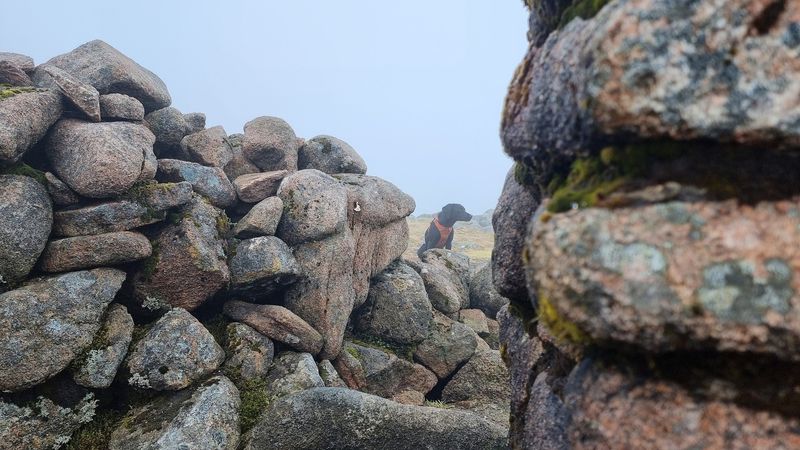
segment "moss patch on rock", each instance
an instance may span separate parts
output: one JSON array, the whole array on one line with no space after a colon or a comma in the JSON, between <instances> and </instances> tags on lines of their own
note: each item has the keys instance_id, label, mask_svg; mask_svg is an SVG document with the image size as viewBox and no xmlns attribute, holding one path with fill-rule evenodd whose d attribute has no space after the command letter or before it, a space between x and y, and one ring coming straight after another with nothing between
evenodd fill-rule
<instances>
[{"instance_id":1,"label":"moss patch on rock","mask_svg":"<svg viewBox=\"0 0 800 450\"><path fill-rule=\"evenodd\" d=\"M10 98L16 95L25 93L36 92L40 90L36 88L31 86L13 86L9 84L4 83L0 83L0 101L5 99Z\"/></svg>"},{"instance_id":2,"label":"moss patch on rock","mask_svg":"<svg viewBox=\"0 0 800 450\"><path fill-rule=\"evenodd\" d=\"M47 183L44 172L34 168L24 163L21 162L6 168L0 168L0 175L15 175L26 176L32 178L46 187Z\"/></svg>"},{"instance_id":3,"label":"moss patch on rock","mask_svg":"<svg viewBox=\"0 0 800 450\"><path fill-rule=\"evenodd\" d=\"M575 324L563 318L547 296L540 292L539 294L538 315L539 320L547 327L556 339L579 345L585 345L590 343L590 338Z\"/></svg>"}]
</instances>

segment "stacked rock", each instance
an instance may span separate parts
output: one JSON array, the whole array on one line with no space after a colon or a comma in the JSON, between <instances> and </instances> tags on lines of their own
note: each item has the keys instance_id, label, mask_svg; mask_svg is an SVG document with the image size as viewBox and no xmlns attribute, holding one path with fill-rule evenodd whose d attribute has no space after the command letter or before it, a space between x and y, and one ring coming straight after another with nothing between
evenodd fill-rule
<instances>
[{"instance_id":1,"label":"stacked rock","mask_svg":"<svg viewBox=\"0 0 800 450\"><path fill-rule=\"evenodd\" d=\"M530 48L509 89L502 131L506 152L518 161L508 178L494 217L497 239L493 258L494 284L512 303L500 313L502 345L512 378L512 447L524 448L791 448L800 445L796 378L800 332L796 318L800 288L800 154L798 146L800 108L790 98L800 85L797 76L799 3L789 2L622 0L603 2L531 0Z\"/></svg>"},{"instance_id":2,"label":"stacked rock","mask_svg":"<svg viewBox=\"0 0 800 450\"><path fill-rule=\"evenodd\" d=\"M314 433L303 432L310 448L330 437L331 427L338 427L349 448L418 447L441 443L467 448L504 448L507 441L507 374L496 349L500 326L493 320L503 299L489 289L489 269L478 272L471 302L469 262L449 252L431 253L412 268L399 259L409 243L406 217L414 211L414 200L387 181L366 175L366 163L348 143L328 135L301 140L286 121L261 116L245 124L243 134L228 135L221 126L207 128L203 113L184 114L174 107L163 81L103 41L92 41L38 66L22 55L0 52L0 272L0 448L223 448L284 448L299 442L296 429L285 425L320 411ZM461 409L421 407L428 400L443 400ZM379 412L388 416L377 426L366 421ZM343 422L344 414L365 414ZM494 377L489 384L480 379L487 373ZM397 434L400 428L421 430Z\"/></svg>"}]
</instances>

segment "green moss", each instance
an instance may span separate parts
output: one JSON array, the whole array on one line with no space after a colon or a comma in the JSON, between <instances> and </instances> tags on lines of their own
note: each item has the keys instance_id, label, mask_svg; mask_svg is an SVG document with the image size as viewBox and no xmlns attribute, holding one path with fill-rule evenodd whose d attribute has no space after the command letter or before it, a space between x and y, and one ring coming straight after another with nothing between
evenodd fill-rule
<instances>
[{"instance_id":1,"label":"green moss","mask_svg":"<svg viewBox=\"0 0 800 450\"><path fill-rule=\"evenodd\" d=\"M347 347L346 350L350 355L359 360L361 359L361 356L357 349L356 349L352 347Z\"/></svg>"},{"instance_id":2,"label":"green moss","mask_svg":"<svg viewBox=\"0 0 800 450\"><path fill-rule=\"evenodd\" d=\"M122 418L122 413L114 410L105 410L97 414L92 421L80 428L77 432L73 434L71 439L67 444L65 450L104 450L108 449L108 442L111 434L119 424Z\"/></svg>"},{"instance_id":3,"label":"green moss","mask_svg":"<svg viewBox=\"0 0 800 450\"><path fill-rule=\"evenodd\" d=\"M594 17L610 0L576 0L562 13L558 28L562 28L575 18L579 17L585 20Z\"/></svg>"},{"instance_id":4,"label":"green moss","mask_svg":"<svg viewBox=\"0 0 800 450\"><path fill-rule=\"evenodd\" d=\"M158 242L151 242L152 250L151 256L144 260L141 271L142 277L144 281L148 282L152 280L152 276L156 273L159 261L160 261L160 251Z\"/></svg>"},{"instance_id":5,"label":"green moss","mask_svg":"<svg viewBox=\"0 0 800 450\"><path fill-rule=\"evenodd\" d=\"M231 226L230 220L224 211L217 216L216 221L216 227L218 232L221 236L225 236L229 233Z\"/></svg>"},{"instance_id":6,"label":"green moss","mask_svg":"<svg viewBox=\"0 0 800 450\"><path fill-rule=\"evenodd\" d=\"M0 83L0 101L14 96L18 94L34 92L38 92L38 88L27 86L24 87L12 86L9 84L4 83Z\"/></svg>"},{"instance_id":7,"label":"green moss","mask_svg":"<svg viewBox=\"0 0 800 450\"><path fill-rule=\"evenodd\" d=\"M262 379L257 379L238 383L237 387L239 388L241 401L240 408L240 420L241 432L245 433L251 429L257 423L260 416L267 408L272 400L267 390L266 381Z\"/></svg>"},{"instance_id":8,"label":"green moss","mask_svg":"<svg viewBox=\"0 0 800 450\"><path fill-rule=\"evenodd\" d=\"M436 408L441 409L452 409L455 407L454 406L443 402L439 400L426 400L424 406Z\"/></svg>"},{"instance_id":9,"label":"green moss","mask_svg":"<svg viewBox=\"0 0 800 450\"><path fill-rule=\"evenodd\" d=\"M5 168L0 168L0 174L5 175L15 175L26 176L34 179L42 185L47 186L47 183L44 172L36 169L26 164L20 162L12 166Z\"/></svg>"},{"instance_id":10,"label":"green moss","mask_svg":"<svg viewBox=\"0 0 800 450\"><path fill-rule=\"evenodd\" d=\"M413 361L413 354L416 349L416 345L403 345L385 341L377 337L366 335L359 335L355 336L349 336L348 339L355 344L358 345L383 351L392 354L409 361ZM360 355L356 354L359 353L352 348L348 348L348 352L351 352L355 357L360 359ZM350 351L355 351L355 355Z\"/></svg>"},{"instance_id":11,"label":"green moss","mask_svg":"<svg viewBox=\"0 0 800 450\"><path fill-rule=\"evenodd\" d=\"M585 345L590 343L590 338L575 324L563 318L545 294L540 291L538 301L538 317L541 322L546 325L555 338L579 345Z\"/></svg>"},{"instance_id":12,"label":"green moss","mask_svg":"<svg viewBox=\"0 0 800 450\"><path fill-rule=\"evenodd\" d=\"M533 186L535 183L535 179L532 171L528 166L521 162L516 162L513 168L515 181L522 186Z\"/></svg>"},{"instance_id":13,"label":"green moss","mask_svg":"<svg viewBox=\"0 0 800 450\"><path fill-rule=\"evenodd\" d=\"M209 319L202 322L204 326L213 336L219 345L225 346L228 335L227 327L230 322L221 314L217 314Z\"/></svg>"}]
</instances>

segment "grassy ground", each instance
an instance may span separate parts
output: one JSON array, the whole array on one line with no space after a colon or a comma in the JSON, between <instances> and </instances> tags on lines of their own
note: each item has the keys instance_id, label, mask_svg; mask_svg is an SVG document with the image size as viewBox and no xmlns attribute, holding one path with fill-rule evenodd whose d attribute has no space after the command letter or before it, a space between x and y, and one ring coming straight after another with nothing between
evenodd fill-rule
<instances>
[{"instance_id":1,"label":"grassy ground","mask_svg":"<svg viewBox=\"0 0 800 450\"><path fill-rule=\"evenodd\" d=\"M494 245L494 235L492 231L482 229L469 225L458 223L455 228L455 235L453 243L453 250L467 255L472 260L478 262L490 260L492 249ZM430 224L431 218L416 218L408 217L409 231L409 245L408 249L404 255L405 258L410 259L416 258L416 252L422 242L424 234Z\"/></svg>"}]
</instances>

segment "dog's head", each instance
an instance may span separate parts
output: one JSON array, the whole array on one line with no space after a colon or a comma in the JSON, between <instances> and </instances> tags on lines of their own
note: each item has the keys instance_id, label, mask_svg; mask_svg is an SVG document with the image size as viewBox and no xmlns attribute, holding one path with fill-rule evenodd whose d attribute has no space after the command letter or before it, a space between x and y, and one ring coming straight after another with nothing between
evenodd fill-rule
<instances>
[{"instance_id":1,"label":"dog's head","mask_svg":"<svg viewBox=\"0 0 800 450\"><path fill-rule=\"evenodd\" d=\"M439 215L439 222L446 226L451 226L458 221L468 221L472 220L472 215L466 212L465 208L459 204L448 204L442 208L442 210Z\"/></svg>"}]
</instances>

